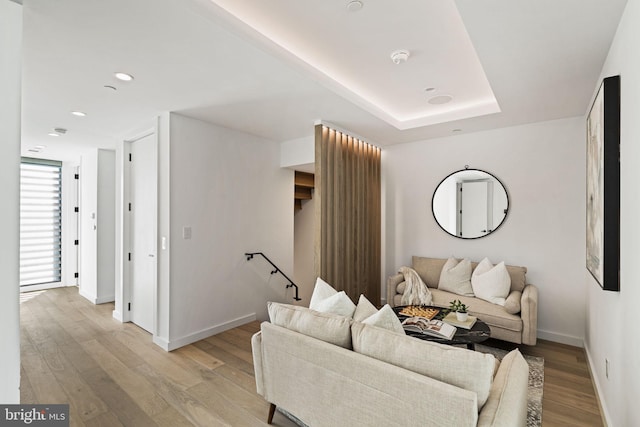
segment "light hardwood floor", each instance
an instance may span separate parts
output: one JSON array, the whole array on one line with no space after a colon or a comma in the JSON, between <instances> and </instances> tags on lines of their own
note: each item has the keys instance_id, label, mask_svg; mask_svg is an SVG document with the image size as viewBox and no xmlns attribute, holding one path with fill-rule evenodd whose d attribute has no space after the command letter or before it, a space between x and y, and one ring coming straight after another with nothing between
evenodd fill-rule
<instances>
[{"instance_id":1,"label":"light hardwood floor","mask_svg":"<svg viewBox=\"0 0 640 427\"><path fill-rule=\"evenodd\" d=\"M71 426L220 426L265 426L269 406L255 391L250 342L251 335L259 329L259 323L255 322L200 341L167 354L152 342L148 333L132 324L121 324L112 318L113 304L93 305L78 295L77 288L71 287L46 291L21 303L21 402L26 403L70 403ZM524 353L545 357L545 377L543 401L543 426L602 426L600 415L583 349L542 341L537 346L521 348ZM294 426L291 421L276 412L274 426Z\"/></svg>"}]
</instances>

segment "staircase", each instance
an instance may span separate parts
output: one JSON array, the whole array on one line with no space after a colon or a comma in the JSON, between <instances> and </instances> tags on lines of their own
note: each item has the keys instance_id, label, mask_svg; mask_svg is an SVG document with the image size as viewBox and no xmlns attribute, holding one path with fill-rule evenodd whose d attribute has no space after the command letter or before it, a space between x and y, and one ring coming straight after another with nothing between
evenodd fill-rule
<instances>
[{"instance_id":1,"label":"staircase","mask_svg":"<svg viewBox=\"0 0 640 427\"><path fill-rule=\"evenodd\" d=\"M314 187L314 174L305 172L295 171L294 186L294 213L302 209L302 204L303 200L308 200L312 199L312 195Z\"/></svg>"}]
</instances>

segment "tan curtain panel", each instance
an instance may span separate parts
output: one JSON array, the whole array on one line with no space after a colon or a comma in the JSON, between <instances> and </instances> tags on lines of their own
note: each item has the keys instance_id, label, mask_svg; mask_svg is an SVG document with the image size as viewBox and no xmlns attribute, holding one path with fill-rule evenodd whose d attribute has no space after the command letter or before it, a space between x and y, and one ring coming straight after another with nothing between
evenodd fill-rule
<instances>
[{"instance_id":1,"label":"tan curtain panel","mask_svg":"<svg viewBox=\"0 0 640 427\"><path fill-rule=\"evenodd\" d=\"M339 290L344 290L356 303L360 294L364 294L373 304L380 304L381 247L381 195L380 172L380 149L365 142L322 125L317 125L315 129L315 172L316 186L315 190L316 208L315 270L317 275Z\"/></svg>"}]
</instances>

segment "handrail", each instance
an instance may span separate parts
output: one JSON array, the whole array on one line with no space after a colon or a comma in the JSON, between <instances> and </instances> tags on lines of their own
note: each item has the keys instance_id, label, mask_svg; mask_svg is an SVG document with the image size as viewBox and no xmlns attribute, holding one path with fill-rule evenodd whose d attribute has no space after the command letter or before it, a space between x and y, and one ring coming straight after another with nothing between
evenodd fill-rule
<instances>
[{"instance_id":1,"label":"handrail","mask_svg":"<svg viewBox=\"0 0 640 427\"><path fill-rule=\"evenodd\" d=\"M256 252L252 253L245 253L245 256L247 256L247 261L253 260L254 255L260 255L276 269L270 272L271 275L279 273L290 283L286 285L286 288L295 287L295 293L294 300L299 301L302 299L298 297L298 286L286 275L262 252Z\"/></svg>"}]
</instances>

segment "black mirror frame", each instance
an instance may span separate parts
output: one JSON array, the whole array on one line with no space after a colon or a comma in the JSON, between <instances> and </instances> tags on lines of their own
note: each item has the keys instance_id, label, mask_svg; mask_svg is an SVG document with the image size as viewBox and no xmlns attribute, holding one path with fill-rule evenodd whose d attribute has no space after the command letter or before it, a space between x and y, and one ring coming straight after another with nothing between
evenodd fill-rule
<instances>
[{"instance_id":1,"label":"black mirror frame","mask_svg":"<svg viewBox=\"0 0 640 427\"><path fill-rule=\"evenodd\" d=\"M466 168L452 172L439 182L434 191L431 200L431 208L433 217L437 225L449 235L458 239L471 240L482 238L491 235L503 225L507 218L510 210L510 197L506 187L503 182L494 175L482 169L471 168L465 167ZM451 233L442 226L435 215L434 206L434 201L436 193L443 182L453 175L460 172L464 172L465 171L476 171L485 173L497 181L502 187L504 189L507 200L507 207L505 211L505 215L501 222L492 230L484 235L473 237L465 237L456 235Z\"/></svg>"}]
</instances>

